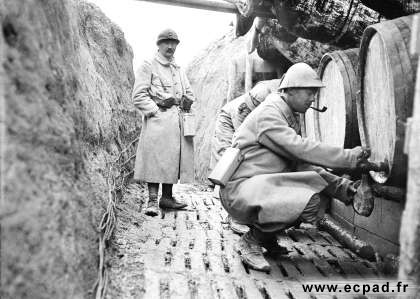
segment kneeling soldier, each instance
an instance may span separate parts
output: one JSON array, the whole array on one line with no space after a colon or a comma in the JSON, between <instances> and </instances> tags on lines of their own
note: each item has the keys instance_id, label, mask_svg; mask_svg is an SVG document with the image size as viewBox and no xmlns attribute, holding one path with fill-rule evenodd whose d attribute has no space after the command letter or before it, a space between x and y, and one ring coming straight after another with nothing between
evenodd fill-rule
<instances>
[{"instance_id":1,"label":"kneeling soldier","mask_svg":"<svg viewBox=\"0 0 420 299\"><path fill-rule=\"evenodd\" d=\"M302 222L315 224L321 203L320 192L338 199L347 204L351 203L355 191L354 182L334 175L319 166L335 169L358 169L359 163L366 160L365 151L360 147L344 149L300 137L300 127L297 113L305 113L314 101L315 95L323 85L315 71L305 63L299 63L290 67L280 85L281 93L271 93L265 101L250 113L236 132L233 141L233 146L241 150L244 159L220 193L223 206L234 219L249 226L249 232L243 235L236 247L244 263L257 270L267 271L271 268L262 253L262 246L269 251L278 247L275 233Z\"/></svg>"}]
</instances>

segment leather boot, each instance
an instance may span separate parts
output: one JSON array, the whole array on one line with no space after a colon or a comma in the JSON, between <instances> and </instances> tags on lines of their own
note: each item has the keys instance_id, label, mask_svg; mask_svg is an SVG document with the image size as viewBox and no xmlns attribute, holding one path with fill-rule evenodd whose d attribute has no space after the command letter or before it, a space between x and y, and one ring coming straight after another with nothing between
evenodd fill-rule
<instances>
[{"instance_id":1,"label":"leather boot","mask_svg":"<svg viewBox=\"0 0 420 299\"><path fill-rule=\"evenodd\" d=\"M162 209L182 209L188 206L186 205L188 204L181 202L177 201L175 198L171 197L172 198L164 197L162 196L159 201L159 207Z\"/></svg>"},{"instance_id":2,"label":"leather boot","mask_svg":"<svg viewBox=\"0 0 420 299\"><path fill-rule=\"evenodd\" d=\"M272 239L266 240L262 242L261 241L261 246L265 248L267 250L267 254L274 256L277 255L286 255L290 252L289 251L286 247L281 246L278 242L276 237Z\"/></svg>"},{"instance_id":3,"label":"leather boot","mask_svg":"<svg viewBox=\"0 0 420 299\"><path fill-rule=\"evenodd\" d=\"M148 183L149 200L148 201L147 206L145 210L145 215L151 216L155 216L159 215L159 211L157 199L158 198L158 194L159 184L157 183Z\"/></svg>"},{"instance_id":4,"label":"leather boot","mask_svg":"<svg viewBox=\"0 0 420 299\"><path fill-rule=\"evenodd\" d=\"M158 205L157 196L155 197L149 198L149 200L147 204L147 206L145 210L145 215L152 216L152 217L160 215L159 214L159 209Z\"/></svg>"},{"instance_id":5,"label":"leather boot","mask_svg":"<svg viewBox=\"0 0 420 299\"><path fill-rule=\"evenodd\" d=\"M269 264L265 258L263 254L262 247L259 245L257 240L255 240L250 232L248 232L242 236L235 245L235 249L241 257L243 263L255 270L268 272L271 268Z\"/></svg>"},{"instance_id":6,"label":"leather boot","mask_svg":"<svg viewBox=\"0 0 420 299\"><path fill-rule=\"evenodd\" d=\"M276 233L274 232L263 232L260 230L254 227L251 231L251 232L253 239L257 241L259 245L265 248L266 249L268 254L273 255L285 255L289 253L289 250L285 247L281 246L278 242Z\"/></svg>"},{"instance_id":7,"label":"leather boot","mask_svg":"<svg viewBox=\"0 0 420 299\"><path fill-rule=\"evenodd\" d=\"M229 216L228 223L229 221L229 225L232 231L237 234L242 235L248 232L249 230L248 226L241 224L236 221Z\"/></svg>"},{"instance_id":8,"label":"leather boot","mask_svg":"<svg viewBox=\"0 0 420 299\"><path fill-rule=\"evenodd\" d=\"M162 209L182 209L184 208L188 205L184 203L176 200L173 196L172 193L172 189L173 185L171 184L162 184L162 196L160 199L159 203L159 207Z\"/></svg>"}]
</instances>

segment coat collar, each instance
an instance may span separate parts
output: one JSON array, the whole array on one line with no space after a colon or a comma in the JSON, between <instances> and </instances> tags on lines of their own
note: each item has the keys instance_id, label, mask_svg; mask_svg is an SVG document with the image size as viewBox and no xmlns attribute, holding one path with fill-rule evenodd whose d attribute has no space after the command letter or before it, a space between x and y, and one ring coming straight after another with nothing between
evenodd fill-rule
<instances>
[{"instance_id":1,"label":"coat collar","mask_svg":"<svg viewBox=\"0 0 420 299\"><path fill-rule=\"evenodd\" d=\"M170 60L169 60L160 53L158 51L155 56L155 60L156 60L161 64L165 66L167 66L171 65L176 68L180 68L179 67L175 62L174 58Z\"/></svg>"},{"instance_id":2,"label":"coat collar","mask_svg":"<svg viewBox=\"0 0 420 299\"><path fill-rule=\"evenodd\" d=\"M300 126L298 116L299 118L299 114L293 112L293 111L289 105L287 103L282 95L280 95L281 100L279 101L280 103L280 108L284 116L287 120L290 126L300 131Z\"/></svg>"}]
</instances>

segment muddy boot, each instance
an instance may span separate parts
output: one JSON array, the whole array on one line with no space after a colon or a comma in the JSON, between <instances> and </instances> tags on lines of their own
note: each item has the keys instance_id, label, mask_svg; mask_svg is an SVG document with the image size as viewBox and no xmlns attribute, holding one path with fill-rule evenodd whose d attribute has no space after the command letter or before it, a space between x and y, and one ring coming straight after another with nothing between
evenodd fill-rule
<instances>
[{"instance_id":1,"label":"muddy boot","mask_svg":"<svg viewBox=\"0 0 420 299\"><path fill-rule=\"evenodd\" d=\"M260 241L260 245L266 249L267 250L267 254L273 256L282 255L286 255L290 252L287 248L282 246L278 243L277 236L273 234L271 235L270 233L270 237L266 238L265 239Z\"/></svg>"},{"instance_id":2,"label":"muddy boot","mask_svg":"<svg viewBox=\"0 0 420 299\"><path fill-rule=\"evenodd\" d=\"M252 236L251 230L241 237L235 245L235 249L241 257L243 263L251 268L255 270L268 272L271 268L269 264L265 258L263 254L262 247L259 245L257 240Z\"/></svg>"},{"instance_id":3,"label":"muddy boot","mask_svg":"<svg viewBox=\"0 0 420 299\"><path fill-rule=\"evenodd\" d=\"M248 226L241 224L236 221L229 216L228 223L229 221L229 225L232 231L237 234L242 235L248 232L249 230Z\"/></svg>"},{"instance_id":4,"label":"muddy boot","mask_svg":"<svg viewBox=\"0 0 420 299\"><path fill-rule=\"evenodd\" d=\"M169 198L165 197L161 197L159 203L159 207L162 209L182 209L188 206L187 205L187 204L183 202L178 201L174 198L173 197Z\"/></svg>"},{"instance_id":5,"label":"muddy boot","mask_svg":"<svg viewBox=\"0 0 420 299\"><path fill-rule=\"evenodd\" d=\"M162 184L162 196L160 199L159 203L159 207L162 209L182 209L188 206L187 205L187 204L183 202L178 201L173 197L172 192L172 184Z\"/></svg>"},{"instance_id":6,"label":"muddy boot","mask_svg":"<svg viewBox=\"0 0 420 299\"><path fill-rule=\"evenodd\" d=\"M159 214L159 208L157 199L157 195L155 198L149 198L149 200L147 206L145 210L145 215L152 216L152 217L160 215Z\"/></svg>"},{"instance_id":7,"label":"muddy boot","mask_svg":"<svg viewBox=\"0 0 420 299\"><path fill-rule=\"evenodd\" d=\"M159 215L159 211L157 199L158 198L158 194L159 184L157 183L148 183L149 198L146 209L145 210L145 215L151 216L155 216Z\"/></svg>"}]
</instances>

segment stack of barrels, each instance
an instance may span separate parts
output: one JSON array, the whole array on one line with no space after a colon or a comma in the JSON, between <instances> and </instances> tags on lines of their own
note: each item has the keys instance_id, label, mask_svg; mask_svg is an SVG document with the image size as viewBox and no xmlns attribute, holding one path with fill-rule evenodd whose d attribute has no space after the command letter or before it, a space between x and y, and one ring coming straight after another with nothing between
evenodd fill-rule
<instances>
[{"instance_id":1,"label":"stack of barrels","mask_svg":"<svg viewBox=\"0 0 420 299\"><path fill-rule=\"evenodd\" d=\"M390 171L386 173L377 173L371 172L372 179L378 183L405 188L406 183L407 159L403 152L407 117L411 117L413 104L415 77L417 66L417 58L409 53L409 46L413 16L408 16L368 26L363 35L360 48L334 52L324 55L319 65L318 72L326 87L321 90L314 105L320 107L327 106L328 110L324 113L318 113L310 109L302 119L302 134L307 137L334 145L350 148L360 144L371 149L371 159L377 161L387 161Z\"/></svg>"},{"instance_id":2,"label":"stack of barrels","mask_svg":"<svg viewBox=\"0 0 420 299\"><path fill-rule=\"evenodd\" d=\"M417 57L409 52L413 15L387 21L370 26L365 29L359 49L352 49L325 54L320 63L318 73L326 87L321 89L314 104L319 108L327 106L328 110L322 114L310 109L302 118L302 135L333 145L349 148L360 145L371 149L371 161L387 161L390 171L386 173L369 172L373 187L397 190L402 196L396 200L381 194L375 196L373 213L368 217L358 215L350 208L333 199L331 206L331 215L345 227L352 230L356 236L369 243L381 254L393 253L398 255L401 217L404 206L404 189L407 183L407 158L404 151L407 118L412 115L417 64Z\"/></svg>"}]
</instances>

